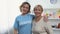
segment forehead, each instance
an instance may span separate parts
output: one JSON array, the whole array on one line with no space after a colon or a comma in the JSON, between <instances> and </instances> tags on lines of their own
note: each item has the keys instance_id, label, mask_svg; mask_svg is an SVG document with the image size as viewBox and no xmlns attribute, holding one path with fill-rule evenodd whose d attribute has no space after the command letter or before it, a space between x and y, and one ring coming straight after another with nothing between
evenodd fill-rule
<instances>
[{"instance_id":1,"label":"forehead","mask_svg":"<svg viewBox=\"0 0 60 34\"><path fill-rule=\"evenodd\" d=\"M27 4L23 4L23 6L25 6L29 7L29 5Z\"/></svg>"},{"instance_id":2,"label":"forehead","mask_svg":"<svg viewBox=\"0 0 60 34\"><path fill-rule=\"evenodd\" d=\"M36 6L35 9L41 9L41 7L40 6Z\"/></svg>"}]
</instances>

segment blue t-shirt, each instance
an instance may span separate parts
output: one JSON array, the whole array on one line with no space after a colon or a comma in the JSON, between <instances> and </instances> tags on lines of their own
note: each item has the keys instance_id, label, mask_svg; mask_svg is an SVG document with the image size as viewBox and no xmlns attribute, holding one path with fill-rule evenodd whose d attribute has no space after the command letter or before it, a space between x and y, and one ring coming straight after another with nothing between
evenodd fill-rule
<instances>
[{"instance_id":1,"label":"blue t-shirt","mask_svg":"<svg viewBox=\"0 0 60 34\"><path fill-rule=\"evenodd\" d=\"M14 28L18 30L18 34L32 34L31 29L32 29L32 25L33 15L29 14L25 14L27 15L20 15L16 17L14 25Z\"/></svg>"}]
</instances>

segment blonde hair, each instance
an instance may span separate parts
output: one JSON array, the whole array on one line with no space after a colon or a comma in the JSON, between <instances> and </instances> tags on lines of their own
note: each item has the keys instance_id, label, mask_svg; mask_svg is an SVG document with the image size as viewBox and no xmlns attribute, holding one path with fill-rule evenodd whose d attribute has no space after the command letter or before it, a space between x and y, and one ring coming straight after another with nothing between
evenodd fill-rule
<instances>
[{"instance_id":1,"label":"blonde hair","mask_svg":"<svg viewBox=\"0 0 60 34\"><path fill-rule=\"evenodd\" d=\"M35 6L40 7L42 12L43 12L43 7L41 5L37 5ZM37 7L34 7L34 11L35 9Z\"/></svg>"}]
</instances>

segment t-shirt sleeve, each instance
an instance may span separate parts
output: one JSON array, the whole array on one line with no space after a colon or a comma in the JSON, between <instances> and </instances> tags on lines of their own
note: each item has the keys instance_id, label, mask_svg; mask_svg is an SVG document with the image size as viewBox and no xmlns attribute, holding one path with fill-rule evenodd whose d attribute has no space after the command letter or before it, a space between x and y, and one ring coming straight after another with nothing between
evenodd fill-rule
<instances>
[{"instance_id":1,"label":"t-shirt sleeve","mask_svg":"<svg viewBox=\"0 0 60 34\"><path fill-rule=\"evenodd\" d=\"M14 24L14 29L17 29L18 31L19 25L19 24L17 20L17 19L16 17Z\"/></svg>"}]
</instances>

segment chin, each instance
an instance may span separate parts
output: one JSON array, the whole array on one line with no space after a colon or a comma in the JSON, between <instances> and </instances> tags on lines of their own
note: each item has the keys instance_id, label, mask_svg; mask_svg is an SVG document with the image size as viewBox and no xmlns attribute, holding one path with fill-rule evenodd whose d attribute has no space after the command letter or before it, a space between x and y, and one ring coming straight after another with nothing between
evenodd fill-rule
<instances>
[{"instance_id":1,"label":"chin","mask_svg":"<svg viewBox=\"0 0 60 34\"><path fill-rule=\"evenodd\" d=\"M38 16L42 16L40 15L35 15Z\"/></svg>"},{"instance_id":2,"label":"chin","mask_svg":"<svg viewBox=\"0 0 60 34\"><path fill-rule=\"evenodd\" d=\"M40 15L35 15L38 16Z\"/></svg>"},{"instance_id":3,"label":"chin","mask_svg":"<svg viewBox=\"0 0 60 34\"><path fill-rule=\"evenodd\" d=\"M23 12L23 14L26 14L26 12Z\"/></svg>"}]
</instances>

